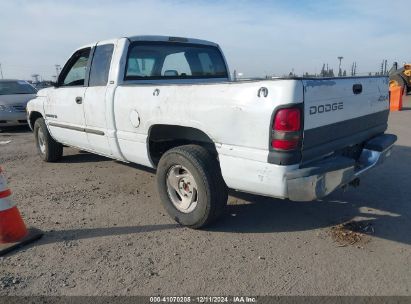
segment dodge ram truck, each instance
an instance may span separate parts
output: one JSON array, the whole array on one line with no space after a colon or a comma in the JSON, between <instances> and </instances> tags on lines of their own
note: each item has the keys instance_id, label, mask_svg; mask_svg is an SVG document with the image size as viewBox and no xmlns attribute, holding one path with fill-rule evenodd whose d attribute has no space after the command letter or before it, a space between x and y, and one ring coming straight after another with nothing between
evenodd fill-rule
<instances>
[{"instance_id":1,"label":"dodge ram truck","mask_svg":"<svg viewBox=\"0 0 411 304\"><path fill-rule=\"evenodd\" d=\"M136 36L98 42L81 47L74 52L64 66L54 87L40 90L27 107L27 120L33 131L39 155L46 162L58 161L62 157L64 145L74 147L121 161L135 163L156 169L158 189L163 206L172 218L180 224L194 228L203 227L222 214L227 203L228 189L295 201L310 201L320 199L340 187L358 183L359 177L384 161L391 153L396 136L386 133L389 110L388 77L298 78L279 78L232 81L224 55L217 44L208 41L176 37L156 36Z\"/></svg>"}]
</instances>

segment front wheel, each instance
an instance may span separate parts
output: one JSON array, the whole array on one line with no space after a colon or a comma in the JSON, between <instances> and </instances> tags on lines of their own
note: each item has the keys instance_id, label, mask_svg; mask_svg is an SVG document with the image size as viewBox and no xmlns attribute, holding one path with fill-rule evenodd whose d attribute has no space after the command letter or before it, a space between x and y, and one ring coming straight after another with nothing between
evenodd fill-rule
<instances>
[{"instance_id":1,"label":"front wheel","mask_svg":"<svg viewBox=\"0 0 411 304\"><path fill-rule=\"evenodd\" d=\"M227 203L228 194L227 189L222 177L217 159L203 147L195 145L187 145L171 149L164 154L160 160L157 170L157 184L161 200L168 214L177 222L185 226L193 228L199 228L203 227L220 216L223 212Z\"/></svg>"},{"instance_id":2,"label":"front wheel","mask_svg":"<svg viewBox=\"0 0 411 304\"><path fill-rule=\"evenodd\" d=\"M59 143L54 140L49 133L43 118L40 118L35 121L34 128L34 133L36 142L36 146L39 154L43 161L48 162L54 162L58 160L62 157L63 151L63 146Z\"/></svg>"}]
</instances>

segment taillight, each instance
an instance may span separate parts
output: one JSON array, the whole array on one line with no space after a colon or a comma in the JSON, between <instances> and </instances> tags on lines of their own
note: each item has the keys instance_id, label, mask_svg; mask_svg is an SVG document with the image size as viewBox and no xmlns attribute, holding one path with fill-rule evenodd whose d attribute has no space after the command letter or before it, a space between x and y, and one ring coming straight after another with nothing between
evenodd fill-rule
<instances>
[{"instance_id":1,"label":"taillight","mask_svg":"<svg viewBox=\"0 0 411 304\"><path fill-rule=\"evenodd\" d=\"M284 108L277 111L274 117L272 128L271 147L277 150L292 150L298 148L300 143L301 137L301 110L298 108Z\"/></svg>"}]
</instances>

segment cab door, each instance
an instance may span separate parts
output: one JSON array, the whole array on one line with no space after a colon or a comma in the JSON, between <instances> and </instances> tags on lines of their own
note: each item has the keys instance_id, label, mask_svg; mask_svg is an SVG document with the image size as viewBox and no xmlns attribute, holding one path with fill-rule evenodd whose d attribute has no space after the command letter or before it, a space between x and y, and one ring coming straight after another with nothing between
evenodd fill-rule
<instances>
[{"instance_id":1,"label":"cab door","mask_svg":"<svg viewBox=\"0 0 411 304\"><path fill-rule=\"evenodd\" d=\"M84 107L83 102L85 95L90 59L91 47L76 51L66 64L61 73L56 87L50 92L47 104L45 106L46 122L49 128L51 134L58 142L85 149L89 149L88 139L85 130L85 124Z\"/></svg>"},{"instance_id":2,"label":"cab door","mask_svg":"<svg viewBox=\"0 0 411 304\"><path fill-rule=\"evenodd\" d=\"M91 150L99 154L103 154L109 156L113 155L110 146L110 139L114 136L113 131L109 131L108 124L109 118L111 114L111 98L114 92L115 84L108 85L109 74L114 47L113 43L104 42L99 44L94 48L93 57L91 63L88 86L85 92L84 101L84 112L86 128L85 129Z\"/></svg>"}]
</instances>

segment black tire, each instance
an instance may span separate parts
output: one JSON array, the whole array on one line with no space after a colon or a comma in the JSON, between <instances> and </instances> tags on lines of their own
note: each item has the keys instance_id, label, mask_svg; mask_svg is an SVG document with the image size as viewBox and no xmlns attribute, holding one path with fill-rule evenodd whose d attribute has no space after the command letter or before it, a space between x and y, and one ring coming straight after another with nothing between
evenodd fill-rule
<instances>
[{"instance_id":1,"label":"black tire","mask_svg":"<svg viewBox=\"0 0 411 304\"><path fill-rule=\"evenodd\" d=\"M37 149L40 156L45 162L54 162L58 160L62 157L63 153L63 146L59 143L54 140L49 133L43 118L38 118L35 122L33 131L35 136L36 144ZM39 140L39 135L42 139L43 144L42 146Z\"/></svg>"},{"instance_id":2,"label":"black tire","mask_svg":"<svg viewBox=\"0 0 411 304\"><path fill-rule=\"evenodd\" d=\"M157 182L159 194L163 205L167 212L174 220L182 225L192 228L200 228L207 225L222 215L227 205L228 193L227 188L221 175L221 171L217 159L203 147L196 145L186 145L171 149L165 153L161 158L157 168ZM179 166L181 166L189 172L194 179L196 186L196 201L194 209L187 213L180 211L173 202L170 194L174 189L170 188L167 181L170 171Z\"/></svg>"}]
</instances>

